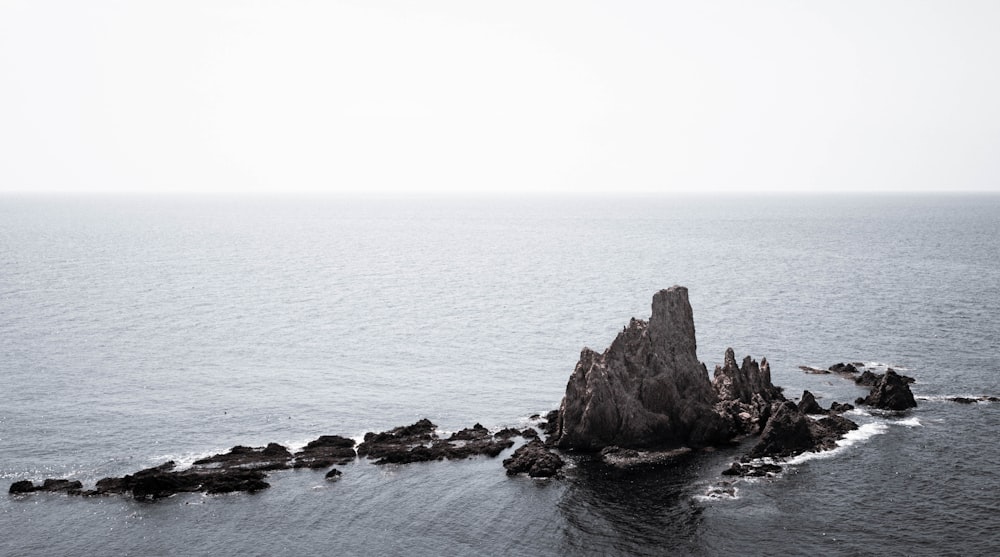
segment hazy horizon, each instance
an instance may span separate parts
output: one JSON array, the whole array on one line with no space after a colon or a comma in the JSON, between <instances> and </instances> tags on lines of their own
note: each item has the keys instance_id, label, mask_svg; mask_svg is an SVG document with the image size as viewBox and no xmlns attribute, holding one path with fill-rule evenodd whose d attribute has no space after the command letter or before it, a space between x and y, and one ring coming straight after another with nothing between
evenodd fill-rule
<instances>
[{"instance_id":1,"label":"hazy horizon","mask_svg":"<svg viewBox=\"0 0 1000 557\"><path fill-rule=\"evenodd\" d=\"M661 195L711 193L1000 193L1000 73L1000 4L984 1L794 3L790 2L511 2L500 5L464 2L236 2L35 2L12 0L0 7L0 193L201 194L280 194L372 196L505 195Z\"/></svg>"}]
</instances>

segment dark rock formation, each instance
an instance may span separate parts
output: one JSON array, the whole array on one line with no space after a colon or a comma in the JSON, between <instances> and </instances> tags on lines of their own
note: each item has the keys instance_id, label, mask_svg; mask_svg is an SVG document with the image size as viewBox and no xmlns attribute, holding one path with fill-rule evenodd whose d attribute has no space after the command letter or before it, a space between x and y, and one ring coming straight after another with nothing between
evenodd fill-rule
<instances>
[{"instance_id":1,"label":"dark rock formation","mask_svg":"<svg viewBox=\"0 0 1000 557\"><path fill-rule=\"evenodd\" d=\"M948 397L944 400L946 400L962 404L972 404L980 402L1000 402L1000 397L990 396L980 396L978 397Z\"/></svg>"},{"instance_id":2,"label":"dark rock formation","mask_svg":"<svg viewBox=\"0 0 1000 557\"><path fill-rule=\"evenodd\" d=\"M287 448L275 443L262 447L236 446L226 453L216 454L197 461L188 469L177 470L175 462L171 461L121 477L109 477L98 480L93 490L83 490L80 482L64 480L46 480L41 486L30 491L64 491L73 495L95 496L102 495L130 495L137 500L154 500L185 492L204 492L212 494L235 492L254 492L269 488L265 472L290 468L296 456L310 468L314 460L326 456L325 450L332 445L343 444L338 436L325 436L309 444L305 450L293 456ZM10 488L23 493L32 482L18 482ZM350 459L354 458L353 449L350 449ZM352 446L354 441L345 440Z\"/></svg>"},{"instance_id":3,"label":"dark rock formation","mask_svg":"<svg viewBox=\"0 0 1000 557\"><path fill-rule=\"evenodd\" d=\"M860 402L880 409L898 411L909 409L918 406L909 387L910 382L890 368L878 380L872 388L868 396Z\"/></svg>"},{"instance_id":4,"label":"dark rock formation","mask_svg":"<svg viewBox=\"0 0 1000 557\"><path fill-rule=\"evenodd\" d=\"M820 419L812 424L813 437L816 444L815 450L828 450L834 448L837 441L850 431L858 429L858 425L854 422L838 414L833 414Z\"/></svg>"},{"instance_id":5,"label":"dark rock formation","mask_svg":"<svg viewBox=\"0 0 1000 557\"><path fill-rule=\"evenodd\" d=\"M238 491L254 492L268 488L269 484L264 481L266 475L263 470L243 468L238 465L222 466L218 459L205 465L197 465L185 470L175 470L175 463L172 461L119 478L105 478L98 481L94 490L84 491L82 495L106 495L131 493L136 500L154 500L184 492L205 492L214 494Z\"/></svg>"},{"instance_id":6,"label":"dark rock formation","mask_svg":"<svg viewBox=\"0 0 1000 557\"><path fill-rule=\"evenodd\" d=\"M809 366L802 365L798 367L803 371L810 374L830 374L831 372L830 370L813 367Z\"/></svg>"},{"instance_id":7,"label":"dark rock formation","mask_svg":"<svg viewBox=\"0 0 1000 557\"><path fill-rule=\"evenodd\" d=\"M876 384L881 376L872 372L866 369L861 375L855 378L855 384L862 386L872 386Z\"/></svg>"},{"instance_id":8,"label":"dark rock formation","mask_svg":"<svg viewBox=\"0 0 1000 557\"><path fill-rule=\"evenodd\" d=\"M817 402L814 395L810 391L805 390L797 406L800 412L807 414L826 414L828 410L824 410Z\"/></svg>"},{"instance_id":9,"label":"dark rock formation","mask_svg":"<svg viewBox=\"0 0 1000 557\"><path fill-rule=\"evenodd\" d=\"M788 457L810 451L815 452L834 448L837 442L846 432L858 428L855 423L839 415L828 416L816 421L809 418L790 400L776 405L761 435L759 442L751 450L748 456L752 458L771 457Z\"/></svg>"},{"instance_id":10,"label":"dark rock formation","mask_svg":"<svg viewBox=\"0 0 1000 557\"><path fill-rule=\"evenodd\" d=\"M648 448L713 445L728 440L733 433L728 420L714 410L718 398L708 379L707 370L697 359L693 317L686 288L675 286L654 294L650 322L633 319L601 355L585 347L569 380L561 406L554 441L559 448L595 451L611 445L635 448Z\"/></svg>"},{"instance_id":11,"label":"dark rock formation","mask_svg":"<svg viewBox=\"0 0 1000 557\"><path fill-rule=\"evenodd\" d=\"M848 403L841 403L834 401L836 402L831 403L830 412L833 413L841 413L852 410L856 407Z\"/></svg>"},{"instance_id":12,"label":"dark rock formation","mask_svg":"<svg viewBox=\"0 0 1000 557\"><path fill-rule=\"evenodd\" d=\"M912 377L900 374L897 371L890 367L891 368L887 368L887 371L892 371L892 372L897 374L902 380L908 384L912 384L916 382L916 380Z\"/></svg>"},{"instance_id":13,"label":"dark rock formation","mask_svg":"<svg viewBox=\"0 0 1000 557\"><path fill-rule=\"evenodd\" d=\"M293 456L287 448L275 443L270 443L266 448L256 448L241 446L235 446L228 453L218 454L196 461L193 466L209 468L213 465L220 468L231 468L238 467L247 469L268 470L288 469Z\"/></svg>"},{"instance_id":14,"label":"dark rock formation","mask_svg":"<svg viewBox=\"0 0 1000 557\"><path fill-rule=\"evenodd\" d=\"M9 494L24 494L36 492L64 492L72 494L79 494L82 490L82 483L78 481L63 479L45 479L42 484L37 486L28 480L13 482L9 489Z\"/></svg>"},{"instance_id":15,"label":"dark rock formation","mask_svg":"<svg viewBox=\"0 0 1000 557\"><path fill-rule=\"evenodd\" d=\"M547 435L551 436L557 433L559 425L559 409L547 412L545 416L545 420L539 424L539 428Z\"/></svg>"},{"instance_id":16,"label":"dark rock formation","mask_svg":"<svg viewBox=\"0 0 1000 557\"><path fill-rule=\"evenodd\" d=\"M811 420L803 414L793 402L787 401L781 404L777 404L761 435L759 442L752 449L748 455L754 458L769 456L790 456L811 450L815 445L809 425Z\"/></svg>"},{"instance_id":17,"label":"dark rock formation","mask_svg":"<svg viewBox=\"0 0 1000 557\"><path fill-rule=\"evenodd\" d=\"M448 439L450 441L458 441L462 440L467 441L481 440L488 439L491 435L488 429L477 422L472 428L466 428L452 434Z\"/></svg>"},{"instance_id":18,"label":"dark rock formation","mask_svg":"<svg viewBox=\"0 0 1000 557\"><path fill-rule=\"evenodd\" d=\"M744 358L741 366L737 366L733 349L729 347L726 352L723 366L716 366L712 383L719 399L716 405L716 411L729 418L732 433L743 434L759 433L767 420L772 403L785 401L781 388L772 385L769 365L766 358L762 358L760 365L748 356Z\"/></svg>"},{"instance_id":19,"label":"dark rock formation","mask_svg":"<svg viewBox=\"0 0 1000 557\"><path fill-rule=\"evenodd\" d=\"M309 443L300 451L294 454L295 459L294 468L308 468L312 469L327 468L331 466L349 463L357 457L354 448L355 440L336 435L324 435Z\"/></svg>"},{"instance_id":20,"label":"dark rock formation","mask_svg":"<svg viewBox=\"0 0 1000 557\"><path fill-rule=\"evenodd\" d=\"M563 459L551 451L537 438L516 449L512 456L503 461L503 465L507 470L507 475L514 475L526 472L530 477L552 477L557 475L559 471L564 465Z\"/></svg>"},{"instance_id":21,"label":"dark rock formation","mask_svg":"<svg viewBox=\"0 0 1000 557\"><path fill-rule=\"evenodd\" d=\"M495 437L484 427L479 424L456 432L447 439L440 439L436 432L436 426L427 419L423 419L412 425L400 427L381 433L366 432L363 443L358 446L357 454L375 460L375 464L401 464L448 459L463 459L478 455L497 456L504 450L513 446L514 442L508 437Z\"/></svg>"},{"instance_id":22,"label":"dark rock formation","mask_svg":"<svg viewBox=\"0 0 1000 557\"><path fill-rule=\"evenodd\" d=\"M850 363L838 363L830 366L829 371L836 373L849 374L855 374L859 372L859 370L854 364Z\"/></svg>"}]
</instances>

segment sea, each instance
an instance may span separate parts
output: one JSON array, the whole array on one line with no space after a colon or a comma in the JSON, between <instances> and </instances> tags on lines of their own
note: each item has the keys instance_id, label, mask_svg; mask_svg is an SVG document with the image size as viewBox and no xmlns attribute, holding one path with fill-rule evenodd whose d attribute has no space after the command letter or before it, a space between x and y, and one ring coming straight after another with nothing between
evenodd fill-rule
<instances>
[{"instance_id":1,"label":"sea","mask_svg":"<svg viewBox=\"0 0 1000 557\"><path fill-rule=\"evenodd\" d=\"M832 555L996 555L1000 550L1000 403L957 404L948 397L1000 396L1000 195L784 195L403 197L6 195L0 205L0 556L342 555ZM361 460L345 465L337 482L307 470L272 472L262 493L182 494L154 502L57 494L7 495L12 481L66 478L92 483L172 460L182 465L234 446L279 442L294 449L323 434L354 437L429 418L445 433L480 423L489 428L534 426L531 416L557 408L582 347L604 350L631 317L648 318L653 293L676 284L689 288L700 357L711 373L727 349L770 362L773 380L793 400L809 389L824 407L866 394L842 376L804 373L800 367L856 362L913 376L918 407L897 416L859 409L846 414L862 426L829 452L794 458L776 477L735 480L720 475L754 440L695 454L673 466L629 472L608 470L583 455L571 455L562 479L507 477L500 457L384 466Z\"/></svg>"}]
</instances>

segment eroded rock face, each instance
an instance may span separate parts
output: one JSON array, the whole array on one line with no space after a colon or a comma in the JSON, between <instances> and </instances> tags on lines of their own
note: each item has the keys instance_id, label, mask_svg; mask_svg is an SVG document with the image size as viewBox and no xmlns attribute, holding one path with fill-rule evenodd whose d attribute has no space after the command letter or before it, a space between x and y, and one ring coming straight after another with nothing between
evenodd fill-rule
<instances>
[{"instance_id":1,"label":"eroded rock face","mask_svg":"<svg viewBox=\"0 0 1000 557\"><path fill-rule=\"evenodd\" d=\"M900 375L890 368L884 375L880 376L872 388L870 394L860 402L880 409L898 411L909 409L917 406L915 399L909 387L911 379Z\"/></svg>"},{"instance_id":2,"label":"eroded rock face","mask_svg":"<svg viewBox=\"0 0 1000 557\"><path fill-rule=\"evenodd\" d=\"M525 473L532 477L552 477L557 475L559 471L564 465L562 458L547 449L544 443L536 438L515 450L512 456L503 461L503 465L506 469L508 475L514 475Z\"/></svg>"},{"instance_id":3,"label":"eroded rock face","mask_svg":"<svg viewBox=\"0 0 1000 557\"><path fill-rule=\"evenodd\" d=\"M64 492L72 494L79 494L83 487L81 482L73 480L63 479L45 479L41 485L35 485L29 480L23 480L12 483L9 489L9 494L24 494L36 492Z\"/></svg>"},{"instance_id":4,"label":"eroded rock face","mask_svg":"<svg viewBox=\"0 0 1000 557\"><path fill-rule=\"evenodd\" d=\"M559 414L554 443L560 448L594 451L613 445L628 448L644 448L712 445L728 440L733 433L729 421L714 410L718 398L708 378L707 369L697 359L693 316L686 287L675 286L654 294L650 322L633 319L602 354L585 348L569 380Z\"/></svg>"},{"instance_id":5,"label":"eroded rock face","mask_svg":"<svg viewBox=\"0 0 1000 557\"><path fill-rule=\"evenodd\" d=\"M307 444L303 449L295 454L294 468L308 468L312 469L325 468L335 465L347 464L356 458L354 446L354 440L337 435L323 435Z\"/></svg>"},{"instance_id":6,"label":"eroded rock face","mask_svg":"<svg viewBox=\"0 0 1000 557\"><path fill-rule=\"evenodd\" d=\"M748 356L744 358L741 366L737 366L734 351L730 347L726 352L723 366L716 366L712 384L719 398L716 409L719 413L729 418L733 432L739 434L750 434L759 433L764 426L770 414L771 405L775 402L781 402L785 400L780 388L773 385L771 381L770 368L766 358L762 358L760 365Z\"/></svg>"},{"instance_id":7,"label":"eroded rock face","mask_svg":"<svg viewBox=\"0 0 1000 557\"><path fill-rule=\"evenodd\" d=\"M494 457L515 444L510 438L521 433L506 431L499 432L496 436L480 424L456 432L447 439L441 439L436 432L437 426L425 418L413 424L378 433L370 432L365 435L363 443L358 446L358 454L374 460L374 464L401 464L449 459L463 459L479 455Z\"/></svg>"},{"instance_id":8,"label":"eroded rock face","mask_svg":"<svg viewBox=\"0 0 1000 557\"><path fill-rule=\"evenodd\" d=\"M748 456L752 458L771 457L788 457L811 451L815 452L832 449L844 434L858 427L854 422L837 414L814 420L806 416L794 402L787 401L782 403L776 403L772 411L772 415L764 429L757 444L751 450Z\"/></svg>"},{"instance_id":9,"label":"eroded rock face","mask_svg":"<svg viewBox=\"0 0 1000 557\"><path fill-rule=\"evenodd\" d=\"M798 404L798 409L805 414L826 414L827 412L818 403L814 395L810 391L805 390Z\"/></svg>"}]
</instances>

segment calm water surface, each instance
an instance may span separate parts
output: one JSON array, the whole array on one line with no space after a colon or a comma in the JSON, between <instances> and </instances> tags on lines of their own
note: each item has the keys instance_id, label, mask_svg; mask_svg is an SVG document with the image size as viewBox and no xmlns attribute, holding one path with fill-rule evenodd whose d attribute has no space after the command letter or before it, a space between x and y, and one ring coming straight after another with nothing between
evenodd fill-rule
<instances>
[{"instance_id":1,"label":"calm water surface","mask_svg":"<svg viewBox=\"0 0 1000 557\"><path fill-rule=\"evenodd\" d=\"M55 495L0 499L0 555L277 555L309 553L415 555L710 555L755 554L891 555L994 554L1000 550L999 404L957 405L943 396L1000 394L1000 196L865 197L440 199L0 197L0 478L6 481L68 476L88 483L172 459L185 461L238 444L303 444L323 433L356 436L429 417L443 428L525 426L530 415L557 407L582 346L604 349L631 316L647 318L652 292L677 283L690 288L701 358L712 369L727 348L771 361L774 379L793 398L810 388L824 403L852 400L863 392L837 377L804 375L797 366L862 360L900 367L916 378L919 408L902 417L854 414L864 431L835 452L795 463L777 479L739 482L735 498L706 497L740 447L700 455L672 469L617 476L579 459L560 482L505 477L500 458L382 467L358 461L335 484L310 471L273 472L266 492L220 496L182 495L149 505L118 498L84 499Z\"/></svg>"}]
</instances>

